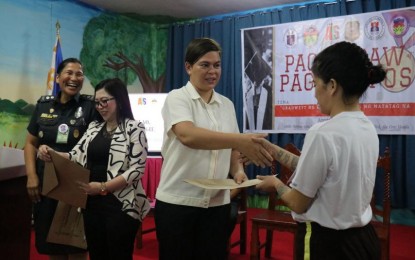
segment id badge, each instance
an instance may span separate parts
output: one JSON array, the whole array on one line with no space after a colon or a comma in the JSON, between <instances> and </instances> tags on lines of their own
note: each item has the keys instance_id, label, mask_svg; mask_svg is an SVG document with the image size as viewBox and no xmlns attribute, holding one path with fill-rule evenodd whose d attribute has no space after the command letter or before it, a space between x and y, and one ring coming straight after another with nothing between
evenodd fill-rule
<instances>
[{"instance_id":1,"label":"id badge","mask_svg":"<svg viewBox=\"0 0 415 260\"><path fill-rule=\"evenodd\" d=\"M60 124L58 128L58 132L57 136L56 143L65 144L68 142L69 130L69 128L67 124Z\"/></svg>"}]
</instances>

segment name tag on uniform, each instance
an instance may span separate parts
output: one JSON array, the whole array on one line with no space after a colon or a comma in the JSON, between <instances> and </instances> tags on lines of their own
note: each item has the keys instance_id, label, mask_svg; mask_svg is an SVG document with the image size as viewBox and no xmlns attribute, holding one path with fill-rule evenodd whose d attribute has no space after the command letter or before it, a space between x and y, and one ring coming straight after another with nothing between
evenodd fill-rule
<instances>
[{"instance_id":1,"label":"name tag on uniform","mask_svg":"<svg viewBox=\"0 0 415 260\"><path fill-rule=\"evenodd\" d=\"M61 124L60 126L59 124L57 136L56 143L67 143L68 141L69 132L69 128L67 124Z\"/></svg>"}]
</instances>

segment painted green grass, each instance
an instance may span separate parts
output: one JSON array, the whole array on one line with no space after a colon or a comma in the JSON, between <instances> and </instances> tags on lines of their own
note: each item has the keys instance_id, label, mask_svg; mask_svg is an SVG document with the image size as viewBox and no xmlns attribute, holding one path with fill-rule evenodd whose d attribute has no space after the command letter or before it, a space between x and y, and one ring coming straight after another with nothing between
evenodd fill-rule
<instances>
[{"instance_id":1,"label":"painted green grass","mask_svg":"<svg viewBox=\"0 0 415 260\"><path fill-rule=\"evenodd\" d=\"M30 116L25 116L12 114L4 112L0 112L0 145L5 146L10 146L21 149L24 147L27 131L26 129L30 119Z\"/></svg>"}]
</instances>

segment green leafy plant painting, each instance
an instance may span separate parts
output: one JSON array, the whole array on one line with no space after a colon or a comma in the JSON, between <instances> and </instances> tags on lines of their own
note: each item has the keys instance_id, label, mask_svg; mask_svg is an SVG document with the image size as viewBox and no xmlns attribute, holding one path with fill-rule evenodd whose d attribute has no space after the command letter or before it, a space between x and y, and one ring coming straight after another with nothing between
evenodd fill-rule
<instances>
[{"instance_id":1,"label":"green leafy plant painting","mask_svg":"<svg viewBox=\"0 0 415 260\"><path fill-rule=\"evenodd\" d=\"M167 31L166 27L159 24L154 24L141 22L131 17L125 16L117 16L109 14L103 14L90 20L84 30L83 45L80 56L85 68L85 73L90 80L92 85L96 85L101 79L117 77L123 80L127 85L131 85L138 78L142 86L144 93L156 93L163 92L165 80L165 74L167 43Z\"/></svg>"}]
</instances>

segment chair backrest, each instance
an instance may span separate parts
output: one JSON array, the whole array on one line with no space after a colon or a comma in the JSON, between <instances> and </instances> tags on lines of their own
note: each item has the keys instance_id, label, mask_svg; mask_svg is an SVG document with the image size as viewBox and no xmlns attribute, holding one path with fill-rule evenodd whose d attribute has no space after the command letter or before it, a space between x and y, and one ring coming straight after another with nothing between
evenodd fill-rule
<instances>
[{"instance_id":1,"label":"chair backrest","mask_svg":"<svg viewBox=\"0 0 415 260\"><path fill-rule=\"evenodd\" d=\"M246 188L240 188L233 190L236 192L234 193L231 192L231 200L235 198L232 197L238 198L238 211L246 211L248 207L247 208L248 202L248 197ZM228 175L228 178L232 179L231 175ZM246 167L244 164L244 169L246 173ZM233 193L235 195L232 195Z\"/></svg>"},{"instance_id":2,"label":"chair backrest","mask_svg":"<svg viewBox=\"0 0 415 260\"><path fill-rule=\"evenodd\" d=\"M247 209L248 201L247 189L245 188L246 189L242 189L240 193L240 204L239 211L245 211L246 213Z\"/></svg>"},{"instance_id":3,"label":"chair backrest","mask_svg":"<svg viewBox=\"0 0 415 260\"><path fill-rule=\"evenodd\" d=\"M231 213L231 223L235 225L230 227L230 231L229 235L230 235L228 247L228 252L232 248L238 245L240 246L240 253L244 255L246 251L247 237L247 228L248 218L247 213L248 197L246 188L241 188L234 190L237 192L235 196L239 196L238 203L237 213L234 212L235 209L232 206ZM239 238L235 241L231 241L231 236L233 232L236 225L239 225Z\"/></svg>"},{"instance_id":4,"label":"chair backrest","mask_svg":"<svg viewBox=\"0 0 415 260\"><path fill-rule=\"evenodd\" d=\"M375 199L375 193L373 194L371 204L374 219L382 222L384 226L389 228L390 224L391 200L390 188L391 168L391 164L390 151L387 146L383 155L378 158L377 165L378 170L377 173L377 177L383 177L383 193L382 208L377 207ZM380 175L383 174L383 176Z\"/></svg>"},{"instance_id":5,"label":"chair backrest","mask_svg":"<svg viewBox=\"0 0 415 260\"><path fill-rule=\"evenodd\" d=\"M293 173L294 172L290 169L280 164L280 171L278 175L278 177L284 184L288 185L289 180L290 180ZM284 206L284 203L277 197L276 193L270 193L269 196L268 209L273 210L280 206ZM299 149L293 144L292 143L288 143L284 148L286 150L294 154L299 156L301 153ZM271 174L273 175L277 174L277 164L278 162L274 160L271 167Z\"/></svg>"}]
</instances>

